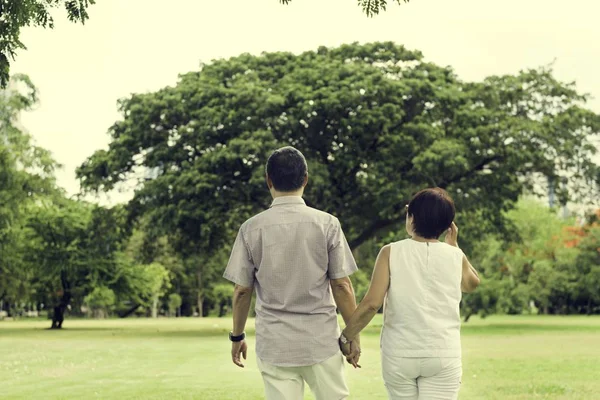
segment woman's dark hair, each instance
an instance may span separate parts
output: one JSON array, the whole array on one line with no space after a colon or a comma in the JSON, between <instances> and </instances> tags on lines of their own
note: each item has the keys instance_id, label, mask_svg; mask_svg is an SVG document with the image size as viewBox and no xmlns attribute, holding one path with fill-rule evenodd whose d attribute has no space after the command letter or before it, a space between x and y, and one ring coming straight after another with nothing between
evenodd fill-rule
<instances>
[{"instance_id":1,"label":"woman's dark hair","mask_svg":"<svg viewBox=\"0 0 600 400\"><path fill-rule=\"evenodd\" d=\"M437 239L446 230L451 226L455 216L455 206L453 201L449 194L444 190L440 188L429 188L420 191L414 196L408 205L407 213L413 218L413 229L416 234L427 239Z\"/></svg>"},{"instance_id":2,"label":"woman's dark hair","mask_svg":"<svg viewBox=\"0 0 600 400\"><path fill-rule=\"evenodd\" d=\"M266 172L272 182L275 189L282 192L290 192L295 191L301 188L308 171L306 160L302 153L293 147L289 146L275 150L270 156L266 165Z\"/></svg>"}]
</instances>

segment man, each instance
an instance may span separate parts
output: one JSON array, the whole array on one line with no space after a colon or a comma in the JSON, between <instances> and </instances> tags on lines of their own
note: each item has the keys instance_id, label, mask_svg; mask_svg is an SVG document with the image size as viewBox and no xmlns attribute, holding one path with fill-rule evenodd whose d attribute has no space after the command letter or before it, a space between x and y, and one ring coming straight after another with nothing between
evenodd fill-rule
<instances>
[{"instance_id":1,"label":"man","mask_svg":"<svg viewBox=\"0 0 600 400\"><path fill-rule=\"evenodd\" d=\"M229 333L232 344L232 361L243 368L241 356L246 359L247 351L244 330L249 310L253 289L256 288L256 349L258 366L263 378L267 400L303 399L304 381L308 384L317 400L329 400L346 399L349 394L343 371L343 357L339 349L339 329L336 313L336 305L347 323L356 307L354 292L349 276L356 271L357 267L337 218L307 206L302 197L308 178L307 162L301 152L290 146L273 151L266 164L266 182L273 198L272 207L245 222L239 230L224 277L236 284L233 299L233 331ZM346 359L357 368L358 357Z\"/></svg>"}]
</instances>

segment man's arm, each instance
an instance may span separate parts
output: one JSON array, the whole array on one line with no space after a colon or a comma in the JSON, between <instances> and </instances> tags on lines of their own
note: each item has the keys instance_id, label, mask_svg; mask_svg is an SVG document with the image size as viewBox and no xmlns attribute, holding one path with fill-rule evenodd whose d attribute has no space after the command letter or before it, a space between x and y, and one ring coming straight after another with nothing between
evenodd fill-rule
<instances>
[{"instance_id":1,"label":"man's arm","mask_svg":"<svg viewBox=\"0 0 600 400\"><path fill-rule=\"evenodd\" d=\"M245 287L239 285L235 285L233 297L233 327L232 336L240 336L244 331L248 316L253 292L253 288Z\"/></svg>"},{"instance_id":2,"label":"man's arm","mask_svg":"<svg viewBox=\"0 0 600 400\"><path fill-rule=\"evenodd\" d=\"M331 279L330 284L332 289L332 293L338 309L342 316L346 325L348 324L356 308L356 299L352 283L348 276L340 279ZM351 364L356 368L361 368L358 363L360 356L360 339L358 335L353 339L353 343L350 344L349 354L345 354L347 362Z\"/></svg>"},{"instance_id":3,"label":"man's arm","mask_svg":"<svg viewBox=\"0 0 600 400\"><path fill-rule=\"evenodd\" d=\"M240 286L236 284L233 297L233 327L232 336L240 336L244 332L250 307L253 290L253 288ZM245 360L247 357L247 351L248 347L246 341L244 340L237 342L232 342L232 359L233 363L240 367L245 367L241 360L241 356Z\"/></svg>"},{"instance_id":4,"label":"man's arm","mask_svg":"<svg viewBox=\"0 0 600 400\"><path fill-rule=\"evenodd\" d=\"M339 310L346 324L348 323L352 315L356 309L356 299L352 283L348 276L340 279L332 279L330 282L334 299Z\"/></svg>"},{"instance_id":5,"label":"man's arm","mask_svg":"<svg viewBox=\"0 0 600 400\"><path fill-rule=\"evenodd\" d=\"M348 322L356 308L356 301L352 284L348 277L357 270L356 262L349 247L338 220L333 223L328 234L328 255L329 259L328 268L328 274L335 302L345 322ZM358 362L360 352L359 343L359 337L349 346L354 350L351 357L346 357L347 361L355 367L359 367Z\"/></svg>"},{"instance_id":6,"label":"man's arm","mask_svg":"<svg viewBox=\"0 0 600 400\"><path fill-rule=\"evenodd\" d=\"M254 267L250 251L244 240L243 226L239 231L233 246L228 264L223 276L230 281L236 284L233 297L233 327L232 336L240 336L244 331L249 311L255 278L254 273ZM231 353L233 363L243 368L244 366L240 359L240 355L246 360L247 350L247 345L245 340L240 341L232 341L232 349ZM241 338L234 338L237 340Z\"/></svg>"}]
</instances>

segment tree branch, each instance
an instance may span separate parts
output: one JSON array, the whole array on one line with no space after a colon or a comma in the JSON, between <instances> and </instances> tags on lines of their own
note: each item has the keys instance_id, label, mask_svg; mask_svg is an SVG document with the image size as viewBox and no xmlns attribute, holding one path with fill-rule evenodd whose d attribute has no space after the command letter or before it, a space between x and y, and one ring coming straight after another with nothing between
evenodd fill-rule
<instances>
[{"instance_id":1,"label":"tree branch","mask_svg":"<svg viewBox=\"0 0 600 400\"><path fill-rule=\"evenodd\" d=\"M498 155L488 158L484 159L479 163L472 169L466 173L452 178L446 181L441 181L438 186L439 187L445 189L451 184L458 182L466 178L472 177L474 174L482 170L488 164L495 161L502 159L502 157Z\"/></svg>"},{"instance_id":2,"label":"tree branch","mask_svg":"<svg viewBox=\"0 0 600 400\"><path fill-rule=\"evenodd\" d=\"M402 221L404 217L399 217L395 219L390 219L378 220L374 222L365 229L356 237L349 241L350 250L354 250L366 241L373 237L376 233L384 229Z\"/></svg>"}]
</instances>

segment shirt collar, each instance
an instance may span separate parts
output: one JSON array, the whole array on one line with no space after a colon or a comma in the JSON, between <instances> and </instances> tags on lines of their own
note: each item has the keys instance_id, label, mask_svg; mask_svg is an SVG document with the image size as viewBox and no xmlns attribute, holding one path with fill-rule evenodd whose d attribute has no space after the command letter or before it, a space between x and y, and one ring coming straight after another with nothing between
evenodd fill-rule
<instances>
[{"instance_id":1,"label":"shirt collar","mask_svg":"<svg viewBox=\"0 0 600 400\"><path fill-rule=\"evenodd\" d=\"M277 206L280 205L306 205L306 204L303 198L299 196L282 196L274 199L271 205L271 207Z\"/></svg>"}]
</instances>

